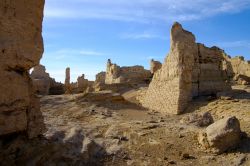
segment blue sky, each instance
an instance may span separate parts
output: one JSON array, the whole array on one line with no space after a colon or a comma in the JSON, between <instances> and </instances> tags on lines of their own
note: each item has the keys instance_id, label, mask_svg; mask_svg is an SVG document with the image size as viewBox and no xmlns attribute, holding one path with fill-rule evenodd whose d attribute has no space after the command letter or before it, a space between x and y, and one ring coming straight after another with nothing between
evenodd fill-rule
<instances>
[{"instance_id":1,"label":"blue sky","mask_svg":"<svg viewBox=\"0 0 250 166\"><path fill-rule=\"evenodd\" d=\"M175 20L180 22L184 28L195 34L197 42L201 42L208 46L217 46L225 50L230 56L243 55L245 59L250 60L250 0L144 0L135 0L131 1L125 0L46 0L43 27L43 32L45 51L41 63L46 66L47 72L58 81L64 81L66 67L71 67L71 81L76 81L77 76L85 74L88 79L94 80L97 73L101 71L105 71L108 57L115 63L122 66L141 65L148 69L151 57L162 62L168 53L170 45L169 34L171 26Z\"/></svg>"}]
</instances>

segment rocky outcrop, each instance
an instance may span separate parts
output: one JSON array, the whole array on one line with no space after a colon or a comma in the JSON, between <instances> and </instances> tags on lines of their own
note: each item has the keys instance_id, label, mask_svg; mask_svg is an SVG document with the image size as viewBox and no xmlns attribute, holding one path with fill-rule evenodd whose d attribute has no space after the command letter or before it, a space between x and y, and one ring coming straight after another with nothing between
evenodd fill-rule
<instances>
[{"instance_id":1,"label":"rocky outcrop","mask_svg":"<svg viewBox=\"0 0 250 166\"><path fill-rule=\"evenodd\" d=\"M42 25L44 0L30 1L21 0L17 1L0 1L0 34L1 38L0 47L0 78L1 82L0 87L0 136L16 133L25 132L30 137L34 137L40 134L44 128L42 115L39 108L39 101L34 94L32 82L28 72L34 66L38 65L43 52L43 42L41 33L42 29Z\"/></svg>"},{"instance_id":2,"label":"rocky outcrop","mask_svg":"<svg viewBox=\"0 0 250 166\"><path fill-rule=\"evenodd\" d=\"M148 83L151 79L151 75L150 71L144 69L144 67L140 66L125 67L121 67L117 65L112 63L110 59L109 59L107 63L107 69L105 79L105 83L108 84L117 84L121 83L138 84L143 84Z\"/></svg>"},{"instance_id":3,"label":"rocky outcrop","mask_svg":"<svg viewBox=\"0 0 250 166\"><path fill-rule=\"evenodd\" d=\"M202 95L207 95L216 94L216 92L225 90L226 89L230 89L230 86L226 83L225 72L223 69L223 60L224 53L220 49L214 48L208 48L195 42L195 37L192 33L185 30L182 27L179 23L175 23L171 30L171 46L169 55L166 58L162 68L155 73L147 91L146 95L142 102L142 105L150 109L168 113L179 114L183 112L192 98Z\"/></svg>"},{"instance_id":4,"label":"rocky outcrop","mask_svg":"<svg viewBox=\"0 0 250 166\"><path fill-rule=\"evenodd\" d=\"M36 93L42 95L47 95L49 94L50 84L50 79L51 79L48 73L46 73L46 71L45 66L41 65L39 65L34 67L32 73L31 72L31 77L33 81L33 83L35 90Z\"/></svg>"},{"instance_id":5,"label":"rocky outcrop","mask_svg":"<svg viewBox=\"0 0 250 166\"><path fill-rule=\"evenodd\" d=\"M206 128L205 132L200 133L198 138L199 142L203 147L204 148L211 152L218 154L222 153L227 150L235 147L239 144L241 132L239 120L235 117L228 117L230 118L225 118L218 121L211 125Z\"/></svg>"},{"instance_id":6,"label":"rocky outcrop","mask_svg":"<svg viewBox=\"0 0 250 166\"><path fill-rule=\"evenodd\" d=\"M150 70L153 75L156 71L158 71L162 66L162 65L159 61L155 61L153 58L150 62Z\"/></svg>"},{"instance_id":7,"label":"rocky outcrop","mask_svg":"<svg viewBox=\"0 0 250 166\"><path fill-rule=\"evenodd\" d=\"M65 89L65 93L67 94L71 94L72 92L72 87L70 81L70 68L68 68L70 67L66 68L65 75L65 85L64 83ZM77 85L76 86L77 88Z\"/></svg>"}]
</instances>

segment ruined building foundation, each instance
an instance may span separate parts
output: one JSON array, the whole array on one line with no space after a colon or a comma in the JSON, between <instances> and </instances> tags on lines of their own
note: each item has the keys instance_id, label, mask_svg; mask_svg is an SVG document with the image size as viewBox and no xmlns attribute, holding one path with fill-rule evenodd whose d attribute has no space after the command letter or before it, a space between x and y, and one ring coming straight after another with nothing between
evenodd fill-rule
<instances>
[{"instance_id":1,"label":"ruined building foundation","mask_svg":"<svg viewBox=\"0 0 250 166\"><path fill-rule=\"evenodd\" d=\"M225 59L225 55L223 51L215 47L211 48L208 48L201 44L197 44L195 41L195 37L192 33L185 30L182 27L179 23L175 23L171 30L171 45L170 52L161 68L155 73L151 83L150 84L145 97L142 103L144 107L162 112L175 114L179 114L183 112L192 98L202 95L210 95L218 93L216 92L227 90L231 88L227 83L227 75L225 74L227 69L223 69L223 63Z\"/></svg>"}]
</instances>

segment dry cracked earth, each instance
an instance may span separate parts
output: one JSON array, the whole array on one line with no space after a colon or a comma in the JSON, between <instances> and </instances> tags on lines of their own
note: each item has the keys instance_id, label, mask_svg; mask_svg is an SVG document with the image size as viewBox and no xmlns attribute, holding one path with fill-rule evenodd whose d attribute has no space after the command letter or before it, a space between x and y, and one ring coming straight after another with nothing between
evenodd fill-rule
<instances>
[{"instance_id":1,"label":"dry cracked earth","mask_svg":"<svg viewBox=\"0 0 250 166\"><path fill-rule=\"evenodd\" d=\"M135 100L136 96L140 90L132 90L123 94L124 99L118 94L107 92L100 92L87 95L80 94L76 95L45 96L41 98L41 110L44 116L44 120L48 129L44 136L25 144L15 159L15 165L111 165L154 166L177 165L183 166L194 165L210 165L214 166L221 165L229 166L246 165L250 165L250 138L245 136L238 147L220 155L214 155L203 150L198 143L197 139L197 135L203 128L196 125L191 119L197 114L210 112L215 121L227 116L235 116L240 120L242 132L243 131L250 135L250 87L236 86L233 91L219 98L207 97L196 99L189 106L186 113L182 115L167 115L151 110L147 110L139 106ZM21 144L23 140L21 138L16 140L16 144ZM3 163L3 165L7 165L11 163ZM11 147L7 150L11 151Z\"/></svg>"}]
</instances>

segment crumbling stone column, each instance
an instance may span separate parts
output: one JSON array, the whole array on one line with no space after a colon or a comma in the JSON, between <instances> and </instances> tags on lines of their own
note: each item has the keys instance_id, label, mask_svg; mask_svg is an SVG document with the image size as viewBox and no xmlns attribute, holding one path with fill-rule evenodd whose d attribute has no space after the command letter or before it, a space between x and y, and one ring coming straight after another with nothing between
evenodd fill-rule
<instances>
[{"instance_id":1,"label":"crumbling stone column","mask_svg":"<svg viewBox=\"0 0 250 166\"><path fill-rule=\"evenodd\" d=\"M70 68L68 68L70 67L66 68L65 75L66 73L65 80L65 93L67 94L71 94L72 92L72 90L70 80Z\"/></svg>"}]
</instances>

